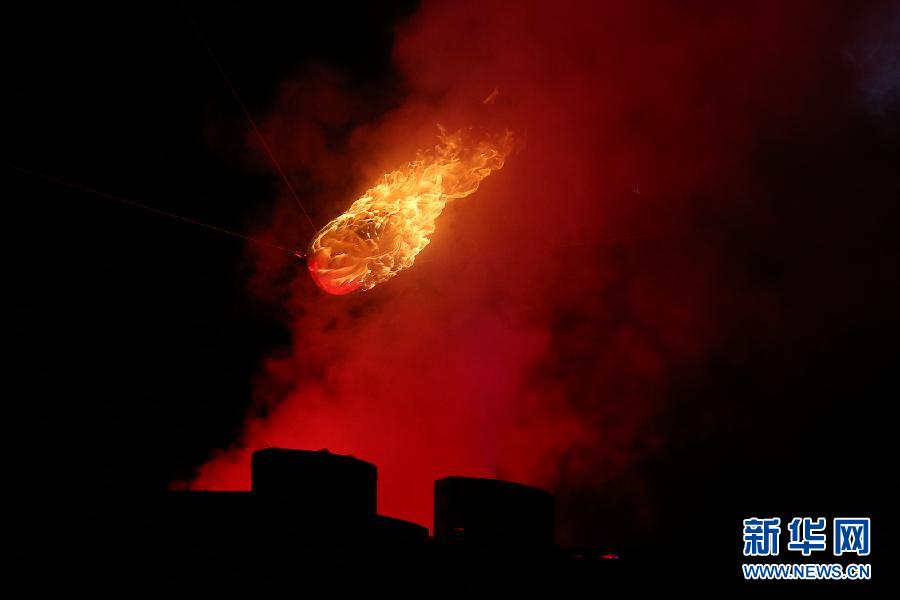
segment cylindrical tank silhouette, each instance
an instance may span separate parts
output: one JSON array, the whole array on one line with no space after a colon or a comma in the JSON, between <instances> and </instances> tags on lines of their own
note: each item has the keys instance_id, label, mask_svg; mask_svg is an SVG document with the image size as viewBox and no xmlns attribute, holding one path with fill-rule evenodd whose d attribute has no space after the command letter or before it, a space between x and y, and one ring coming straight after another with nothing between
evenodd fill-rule
<instances>
[{"instance_id":1,"label":"cylindrical tank silhouette","mask_svg":"<svg viewBox=\"0 0 900 600\"><path fill-rule=\"evenodd\" d=\"M478 544L511 544L552 545L554 541L554 497L542 489L500 480L462 477L448 477L434 482L434 534L436 539L447 541L461 541Z\"/></svg>"},{"instance_id":2,"label":"cylindrical tank silhouette","mask_svg":"<svg viewBox=\"0 0 900 600\"><path fill-rule=\"evenodd\" d=\"M252 457L252 491L259 496L289 497L298 509L306 513L354 518L367 518L375 515L377 498L377 468L372 464L357 458L319 451L293 450L270 448L255 452Z\"/></svg>"}]
</instances>

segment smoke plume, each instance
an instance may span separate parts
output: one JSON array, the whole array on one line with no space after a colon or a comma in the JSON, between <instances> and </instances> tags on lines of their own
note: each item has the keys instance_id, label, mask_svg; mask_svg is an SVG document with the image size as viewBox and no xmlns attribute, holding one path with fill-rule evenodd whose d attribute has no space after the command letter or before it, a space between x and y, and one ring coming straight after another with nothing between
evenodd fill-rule
<instances>
[{"instance_id":1,"label":"smoke plume","mask_svg":"<svg viewBox=\"0 0 900 600\"><path fill-rule=\"evenodd\" d=\"M617 504L616 515L634 530L653 527L656 502L644 468L669 452L674 421L685 432L713 428L727 397L681 409L672 390L683 374L699 371L748 327L761 347L791 316L781 312L775 283L756 272L749 246L785 231L787 221L811 206L807 198L785 199L760 173L771 148L816 129L846 99L839 95L845 11L819 3L623 2L462 2L425 3L408 21L398 25L393 55L397 79L379 88L312 65L284 83L262 127L319 224L329 221L377 179L435 144L438 130L512 131L520 144L502 169L484 181L476 194L448 205L414 267L370 291L335 298L320 291L292 258L255 253L251 290L283 314L293 342L270 353L261 366L243 434L233 447L215 452L189 486L210 489L241 489L249 487L249 454L258 447L285 446L352 454L379 465L379 512L431 525L433 479L452 474L504 478L544 487L558 493L563 540L578 541L597 534L578 525L592 498ZM305 247L309 235L289 198L281 198L265 228L271 236ZM247 153L260 169L268 168L249 135ZM832 222L825 206L819 232Z\"/></svg>"}]
</instances>

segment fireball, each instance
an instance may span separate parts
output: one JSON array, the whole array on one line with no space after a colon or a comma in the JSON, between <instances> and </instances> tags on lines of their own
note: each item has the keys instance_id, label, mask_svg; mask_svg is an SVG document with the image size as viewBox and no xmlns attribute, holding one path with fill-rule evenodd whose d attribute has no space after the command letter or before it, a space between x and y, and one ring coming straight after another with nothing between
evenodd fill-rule
<instances>
[{"instance_id":1,"label":"fireball","mask_svg":"<svg viewBox=\"0 0 900 600\"><path fill-rule=\"evenodd\" d=\"M501 169L512 147L512 134L507 131L503 135L472 140L472 135L461 131L450 133L439 127L439 143L430 149L419 152L412 162L387 174L358 198L348 209L317 232L310 243L307 264L312 277L319 287L330 294L343 295L358 290L367 290L391 278L414 263L416 257L429 243L436 221L449 201L471 195L478 189L480 182L494 171Z\"/></svg>"}]
</instances>

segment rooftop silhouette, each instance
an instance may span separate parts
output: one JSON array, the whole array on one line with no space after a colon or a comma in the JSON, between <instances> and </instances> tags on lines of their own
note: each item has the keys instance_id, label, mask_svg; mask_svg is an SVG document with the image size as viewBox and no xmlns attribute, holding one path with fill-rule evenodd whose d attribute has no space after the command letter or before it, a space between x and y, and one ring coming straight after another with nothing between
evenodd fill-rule
<instances>
[{"instance_id":1,"label":"rooftop silhouette","mask_svg":"<svg viewBox=\"0 0 900 600\"><path fill-rule=\"evenodd\" d=\"M419 524L377 514L377 466L357 458L320 451L268 448L253 453L251 491L173 491L138 499L108 495L56 501L56 518L34 535L46 547L66 557L64 577L37 577L49 594L64 590L72 580L96 581L98 564L112 584L141 581L141 591L159 597L186 597L216 595L226 597L335 597L388 594L394 597L452 597L490 594L505 597L573 597L601 583L607 591L634 581L633 574L597 550L561 550L554 542L554 498L549 492L514 482L454 476L435 481L434 536Z\"/></svg>"}]
</instances>

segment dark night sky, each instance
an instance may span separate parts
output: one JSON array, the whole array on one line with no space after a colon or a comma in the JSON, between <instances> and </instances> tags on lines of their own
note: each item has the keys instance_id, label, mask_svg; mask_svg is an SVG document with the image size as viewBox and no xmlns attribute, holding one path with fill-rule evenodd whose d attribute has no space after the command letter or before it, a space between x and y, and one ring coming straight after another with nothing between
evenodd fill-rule
<instances>
[{"instance_id":1,"label":"dark night sky","mask_svg":"<svg viewBox=\"0 0 900 600\"><path fill-rule=\"evenodd\" d=\"M51 489L105 486L152 490L189 475L212 448L227 445L236 436L261 351L286 336L275 319L252 307L242 294L242 242L4 169L2 195L15 241L16 311L13 321L17 352L25 361L21 430L29 446L26 468ZM270 196L277 183L271 176L250 174L210 146L210 123L224 124L219 144L239 146L245 126L242 114L178 4L138 9L76 8L50 15L33 12L5 20L3 40L4 108L3 160L241 232L263 210L254 199ZM250 5L197 9L194 15L250 110L261 111L283 75L310 60L338 65L356 77L388 80L391 25L409 6L362 8L358 19L347 20L345 6L293 7L288 19L279 5Z\"/></svg>"},{"instance_id":2,"label":"dark night sky","mask_svg":"<svg viewBox=\"0 0 900 600\"><path fill-rule=\"evenodd\" d=\"M667 399L655 425L673 440L664 456L640 467L661 507L656 541L691 530L683 516L705 521L697 527L731 543L736 521L745 511L856 512L878 518L889 505L886 488L895 475L898 332L898 112L875 116L861 107L840 110L841 121L807 129L775 144L762 138L753 169L761 186L795 200L788 208L756 207L780 216L752 235L713 214L697 216L719 232L708 241L735 264L727 288L735 295L764 281L771 294L726 315L735 324L704 359L668 382ZM290 337L279 317L244 293L250 264L239 241L2 168L0 182L13 278L4 288L13 301L9 314L15 371L5 398L14 411L5 420L15 443L16 482L42 492L152 491L189 476L215 449L226 447L237 439L262 357ZM1 160L239 231L264 219L279 183L268 171L246 169L243 116L176 3L119 10L77 8L4 17L0 51L3 79ZM367 3L350 18L343 3L244 4L191 10L252 113L267 112L280 80L312 60L380 86L388 99L402 90L389 61L393 25L416 8L408 3ZM612 512L625 499L586 490L582 499L576 486L567 490L573 519L589 530L599 507ZM740 327L741 320L759 324L756 311L777 310L770 329ZM668 251L664 241L646 252ZM702 547L693 538L686 553Z\"/></svg>"}]
</instances>

